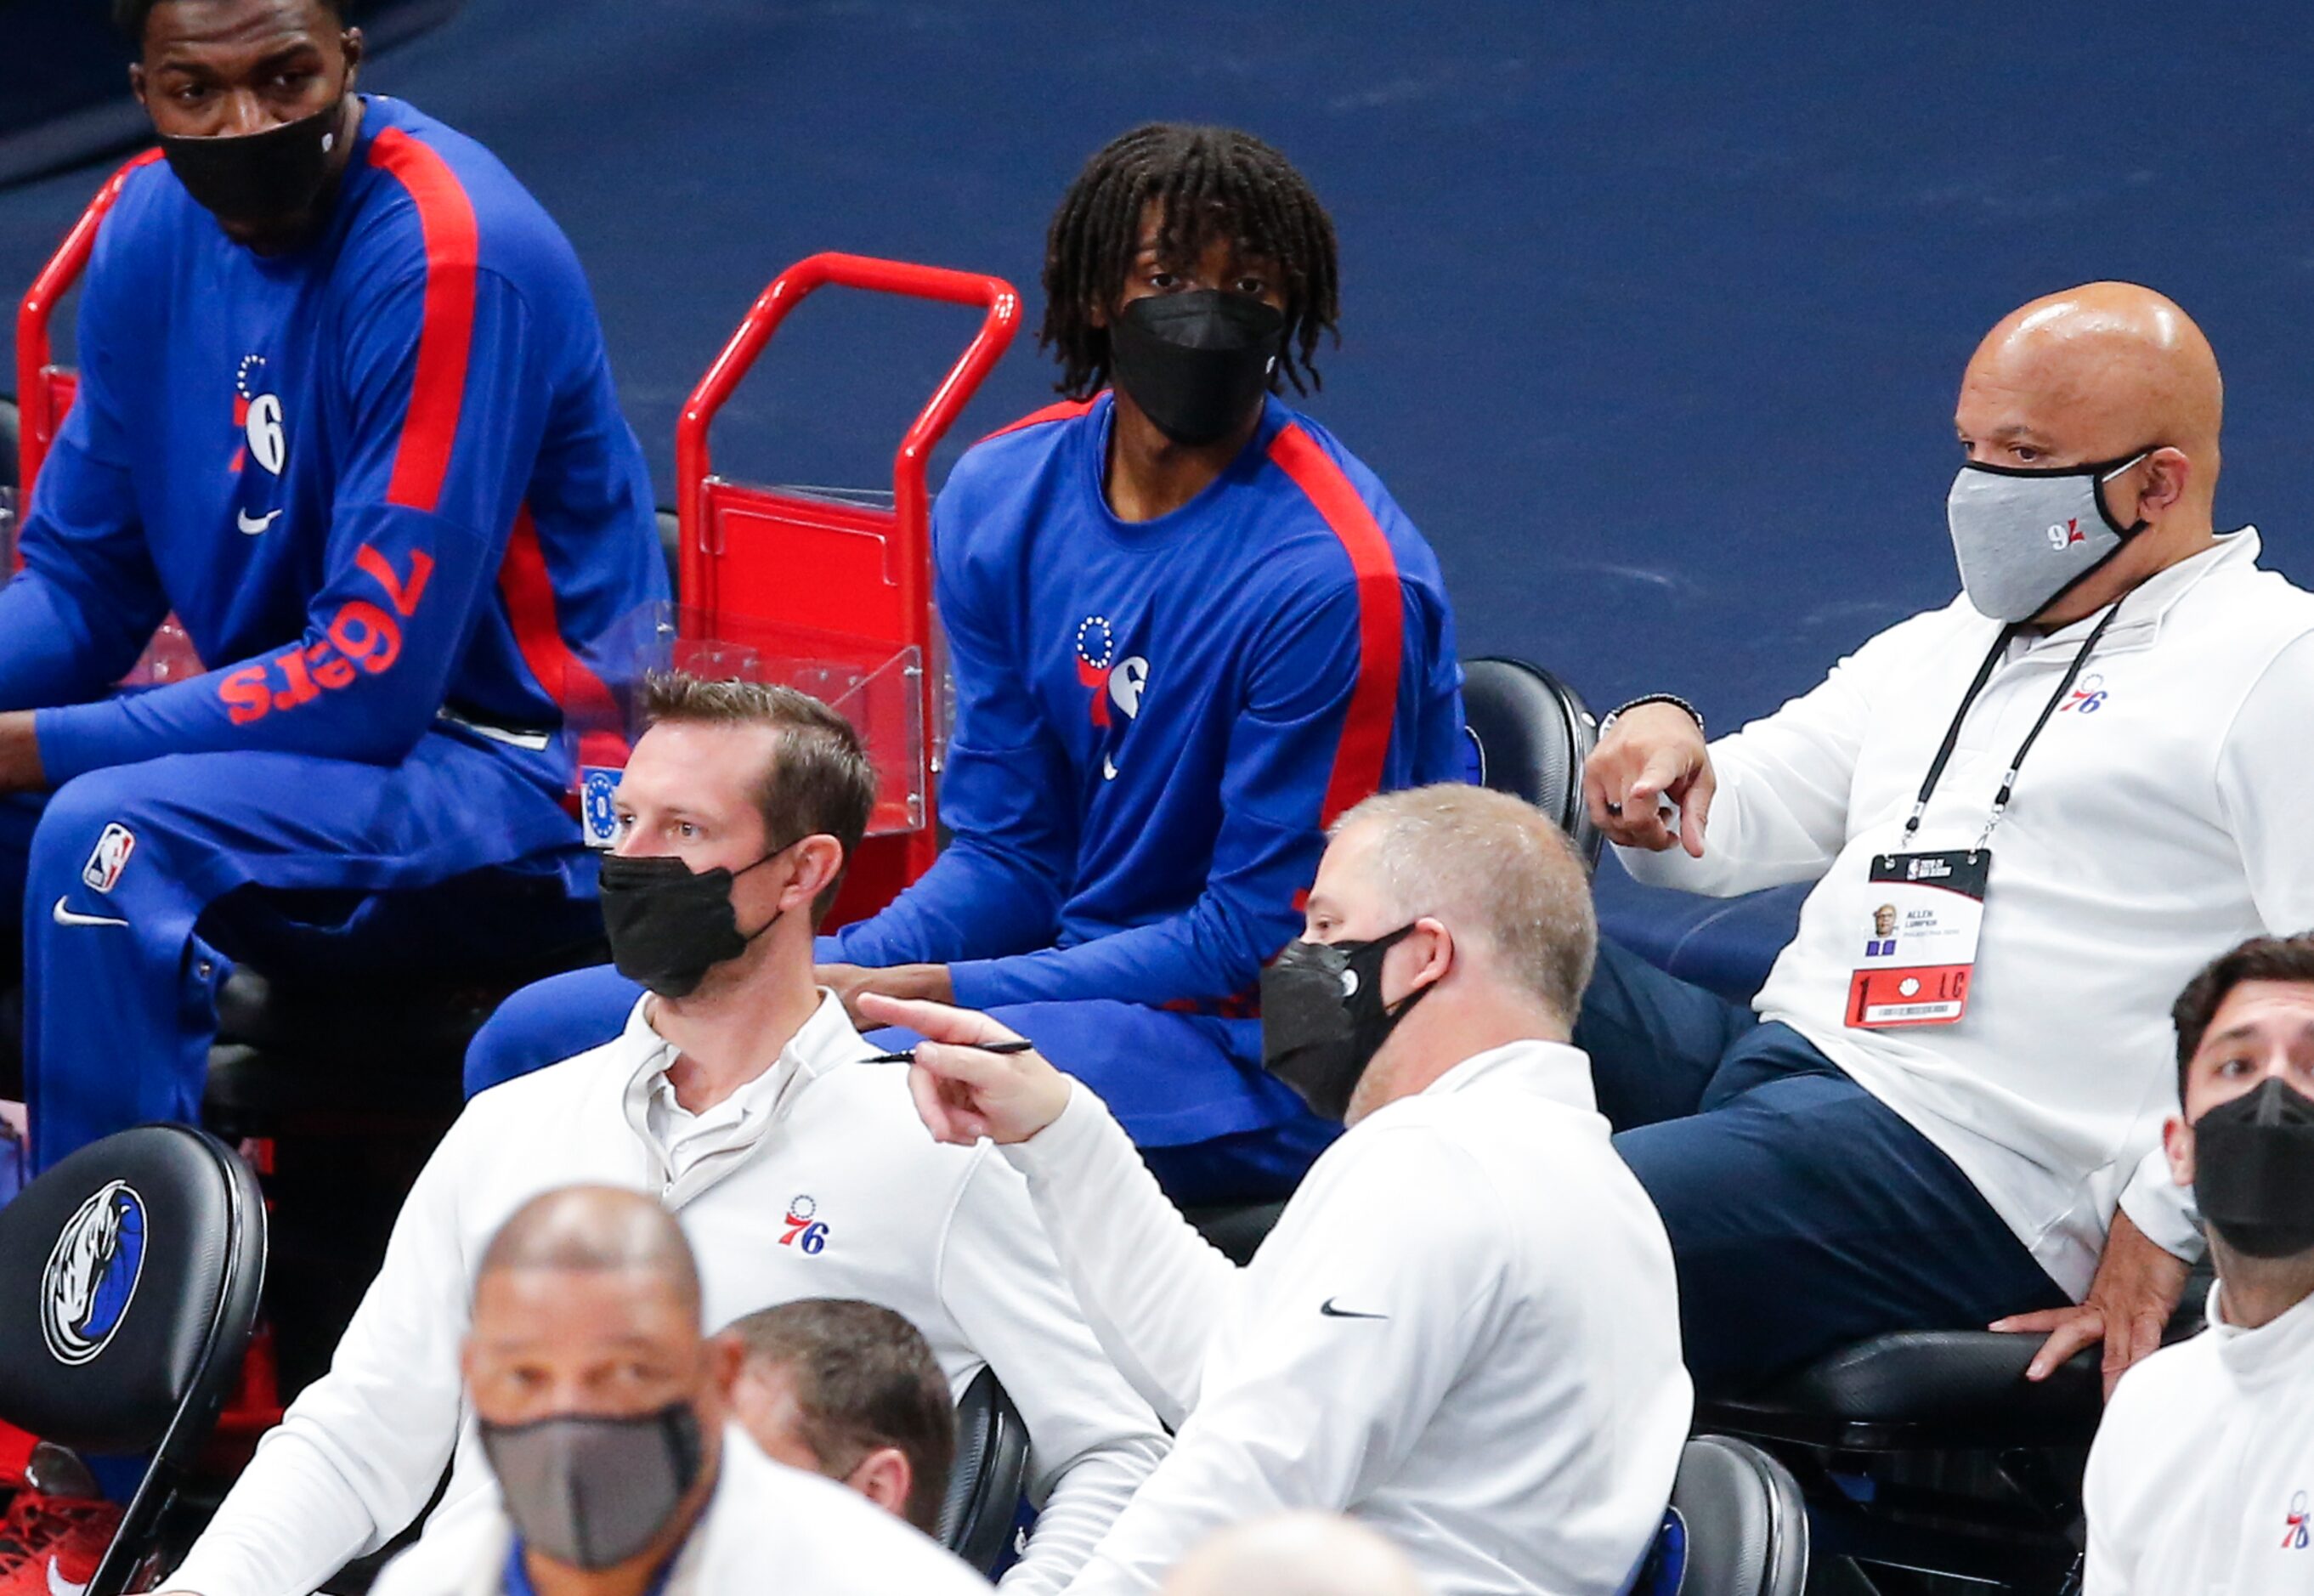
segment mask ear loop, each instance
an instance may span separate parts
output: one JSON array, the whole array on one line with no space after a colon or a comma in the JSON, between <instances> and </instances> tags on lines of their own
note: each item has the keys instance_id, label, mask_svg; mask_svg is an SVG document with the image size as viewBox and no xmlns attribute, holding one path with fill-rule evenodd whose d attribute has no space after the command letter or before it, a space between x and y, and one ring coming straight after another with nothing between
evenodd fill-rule
<instances>
[{"instance_id":1,"label":"mask ear loop","mask_svg":"<svg viewBox=\"0 0 2314 1596\"><path fill-rule=\"evenodd\" d=\"M788 843L768 852L752 863L732 873L733 881L788 852L813 833L807 833L793 839ZM787 911L782 908L754 932L742 933L744 943L751 944L767 932L782 919Z\"/></svg>"},{"instance_id":2,"label":"mask ear loop","mask_svg":"<svg viewBox=\"0 0 2314 1596\"><path fill-rule=\"evenodd\" d=\"M2125 541L2146 530L2150 524L2141 515L2130 526L2124 527L2114 516L2106 499L2105 489L2112 481L2140 464L2164 445L2151 445L2097 475L2093 486L2093 496L2100 516L2117 536Z\"/></svg>"}]
</instances>

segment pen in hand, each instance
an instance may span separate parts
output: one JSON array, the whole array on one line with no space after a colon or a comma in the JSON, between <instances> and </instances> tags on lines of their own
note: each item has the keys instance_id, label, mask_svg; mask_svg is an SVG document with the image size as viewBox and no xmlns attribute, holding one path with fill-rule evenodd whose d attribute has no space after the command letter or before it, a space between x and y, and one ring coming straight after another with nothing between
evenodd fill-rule
<instances>
[{"instance_id":1,"label":"pen in hand","mask_svg":"<svg viewBox=\"0 0 2314 1596\"><path fill-rule=\"evenodd\" d=\"M1026 1039L986 1044L971 1044L979 1051L1000 1054L1017 1054L1031 1051L1035 1045ZM864 1063L914 1063L914 1049L874 1054L859 1062Z\"/></svg>"}]
</instances>

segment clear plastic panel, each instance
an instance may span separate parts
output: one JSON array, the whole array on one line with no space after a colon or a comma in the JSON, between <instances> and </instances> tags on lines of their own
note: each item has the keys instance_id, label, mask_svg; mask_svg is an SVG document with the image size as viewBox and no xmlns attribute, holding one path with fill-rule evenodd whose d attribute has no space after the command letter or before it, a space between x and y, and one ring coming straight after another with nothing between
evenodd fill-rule
<instances>
[{"instance_id":1,"label":"clear plastic panel","mask_svg":"<svg viewBox=\"0 0 2314 1596\"><path fill-rule=\"evenodd\" d=\"M628 750L646 727L643 688L652 673L676 670L711 679L764 683L807 692L845 717L859 733L879 777L879 798L868 828L870 836L903 834L923 829L927 816L925 729L923 712L923 662L921 650L724 613L711 623L701 612L654 604L634 613L572 671L564 696L587 840L592 846L609 847L614 834L610 801Z\"/></svg>"}]
</instances>

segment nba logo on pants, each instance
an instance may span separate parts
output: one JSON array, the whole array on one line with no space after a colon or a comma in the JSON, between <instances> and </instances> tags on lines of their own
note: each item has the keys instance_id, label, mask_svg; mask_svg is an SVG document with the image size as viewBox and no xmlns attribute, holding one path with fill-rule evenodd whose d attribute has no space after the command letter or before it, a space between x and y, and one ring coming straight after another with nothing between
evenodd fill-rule
<instances>
[{"instance_id":1,"label":"nba logo on pants","mask_svg":"<svg viewBox=\"0 0 2314 1596\"><path fill-rule=\"evenodd\" d=\"M83 872L84 883L100 893L110 893L118 881L136 846L135 836L125 827L117 823L106 825Z\"/></svg>"}]
</instances>

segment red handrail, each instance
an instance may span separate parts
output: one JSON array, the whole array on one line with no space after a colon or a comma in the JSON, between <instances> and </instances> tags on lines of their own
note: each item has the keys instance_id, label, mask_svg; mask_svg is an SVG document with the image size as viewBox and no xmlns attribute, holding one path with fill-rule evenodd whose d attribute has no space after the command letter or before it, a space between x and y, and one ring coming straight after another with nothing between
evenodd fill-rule
<instances>
[{"instance_id":1,"label":"red handrail","mask_svg":"<svg viewBox=\"0 0 2314 1596\"><path fill-rule=\"evenodd\" d=\"M786 317L800 301L824 286L838 287L985 307L981 327L918 414L896 452L893 472L894 513L903 538L895 574L903 614L920 639L929 639L928 594L924 578L929 539L926 472L929 454L1008 348L1020 325L1020 302L1017 289L994 276L837 252L822 252L798 262L772 280L694 388L678 418L676 444L682 544L679 569L683 603L711 613L715 607L714 586L704 493L712 471L708 436L712 420Z\"/></svg>"},{"instance_id":2,"label":"red handrail","mask_svg":"<svg viewBox=\"0 0 2314 1596\"><path fill-rule=\"evenodd\" d=\"M49 375L52 351L49 328L57 303L86 267L101 223L132 172L161 156L155 149L141 154L117 171L96 194L20 303L16 326L17 397L20 413L19 489L28 497L37 472L61 421Z\"/></svg>"}]
</instances>

